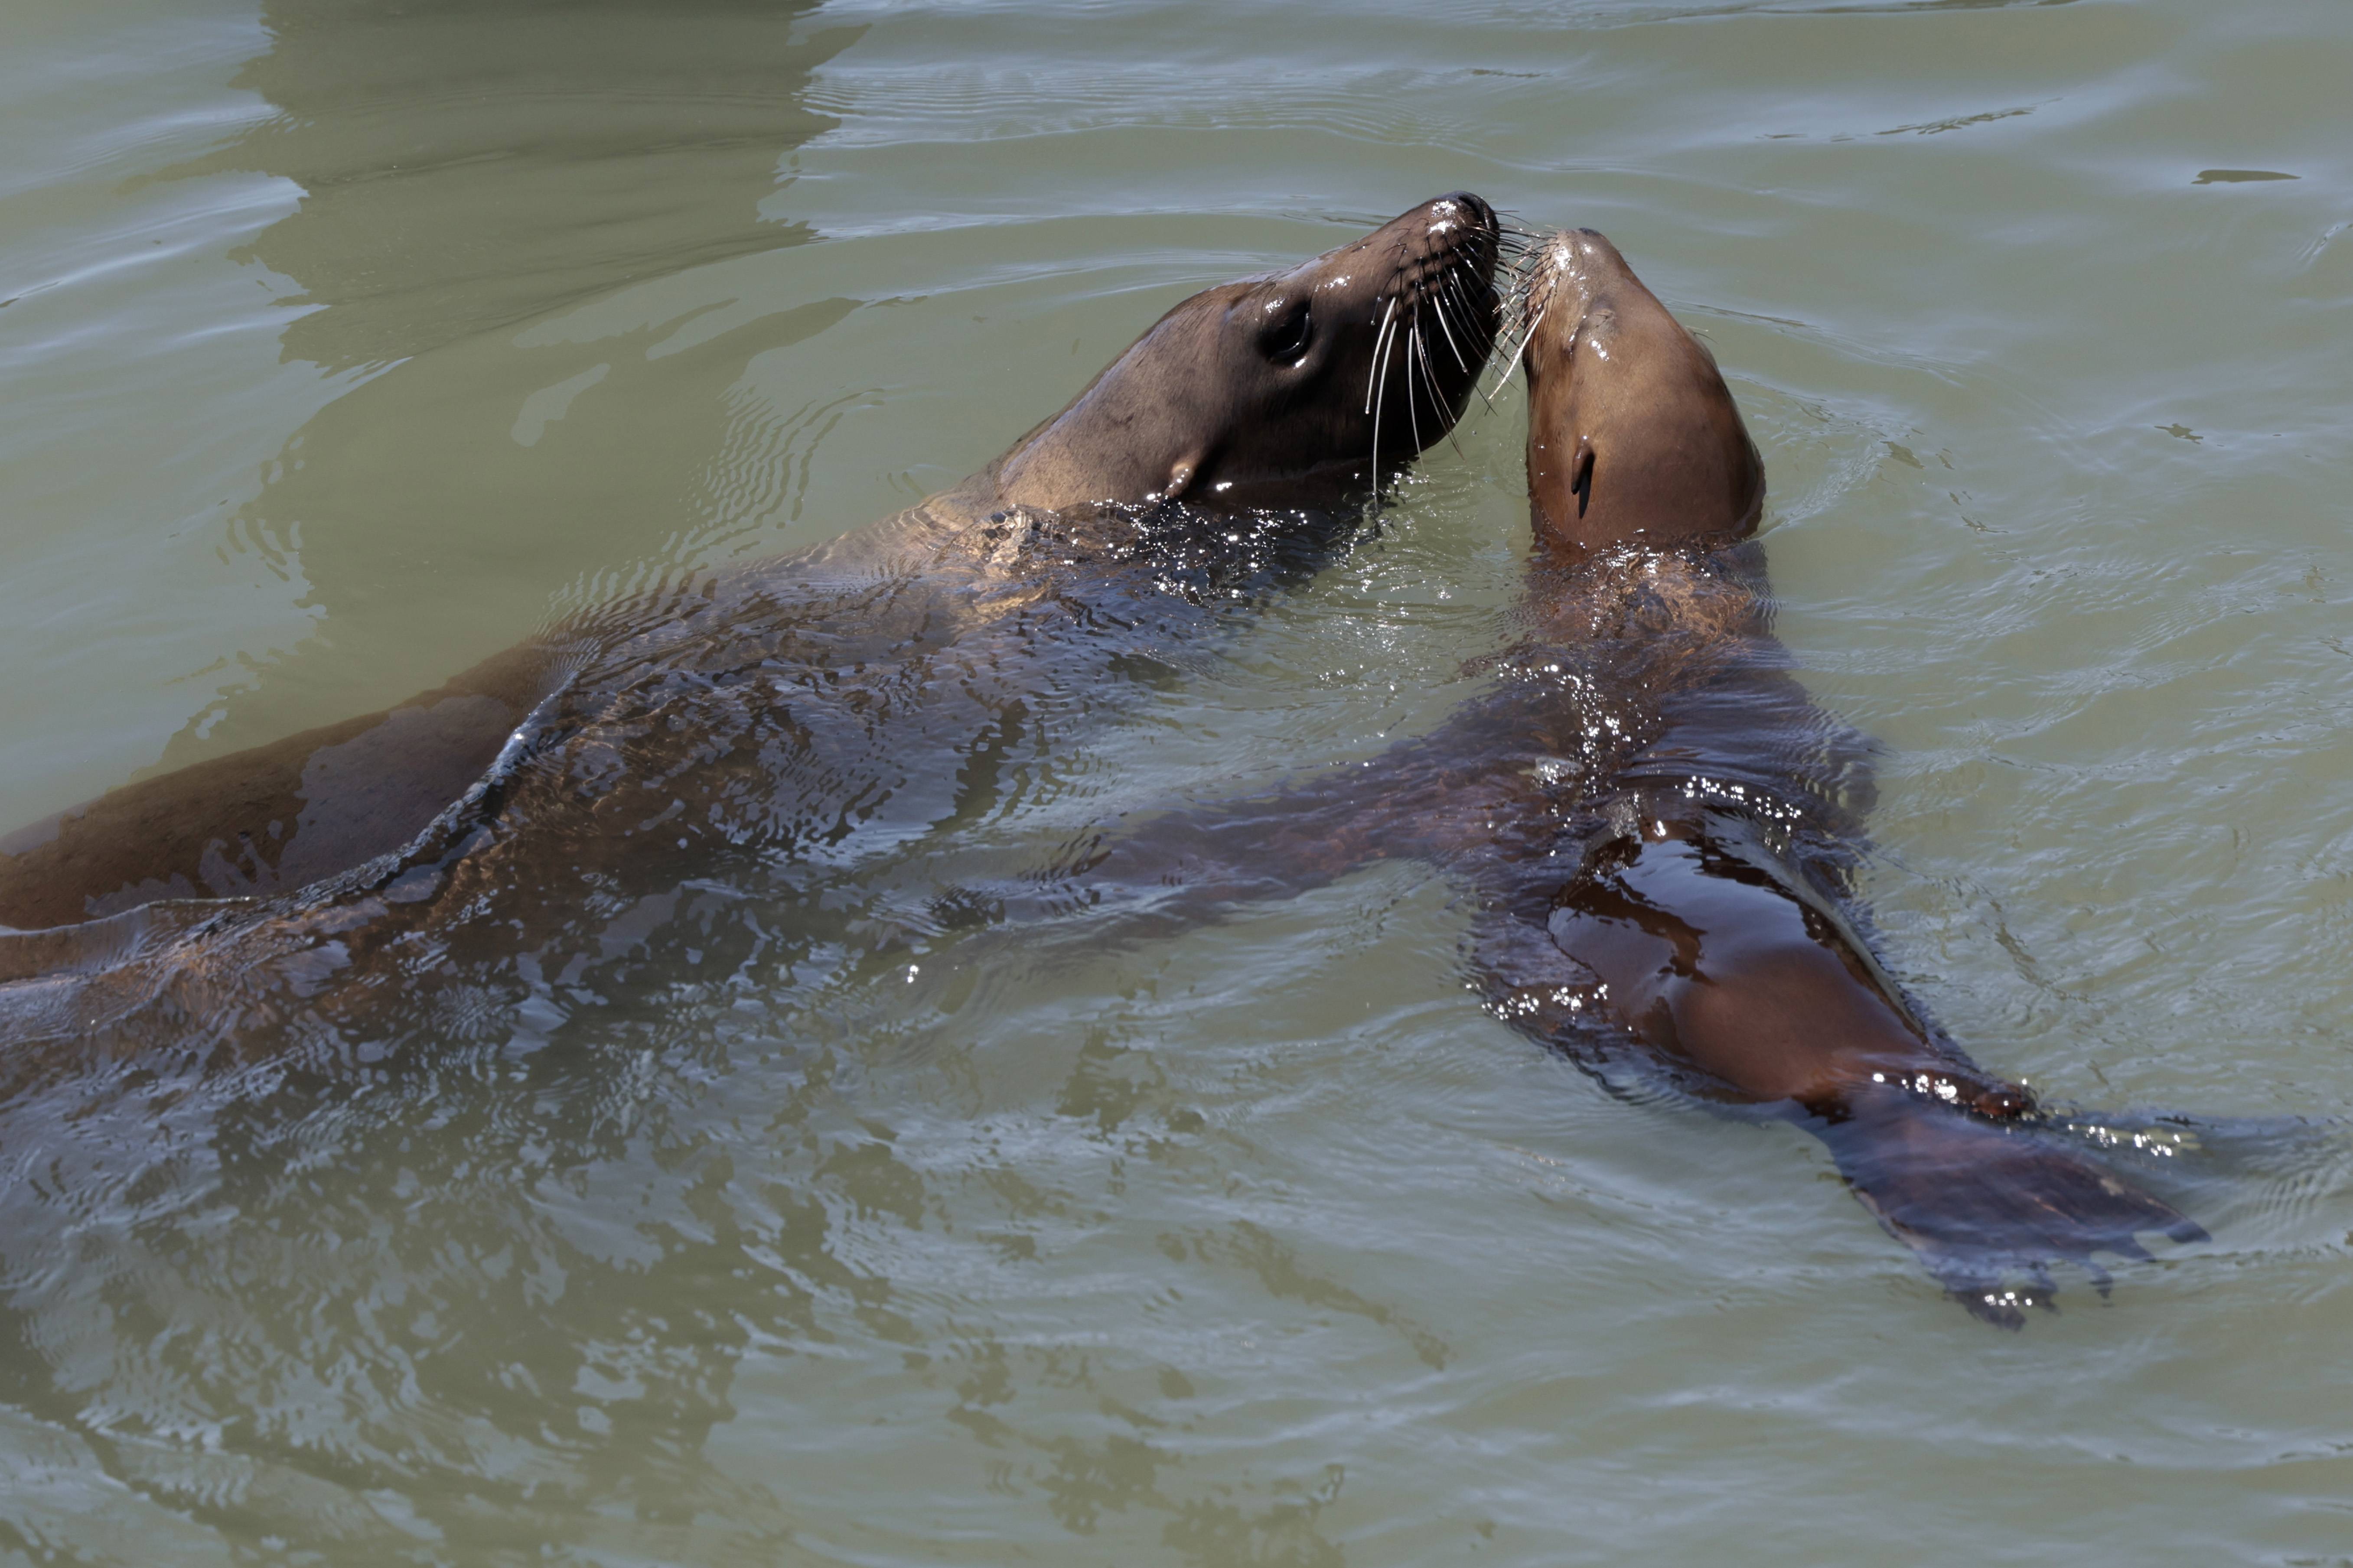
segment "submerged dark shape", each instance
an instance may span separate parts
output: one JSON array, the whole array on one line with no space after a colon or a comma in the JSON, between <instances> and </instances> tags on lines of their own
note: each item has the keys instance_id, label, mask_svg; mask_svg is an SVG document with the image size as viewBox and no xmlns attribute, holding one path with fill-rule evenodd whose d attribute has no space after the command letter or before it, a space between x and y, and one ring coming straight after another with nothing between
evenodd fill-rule
<instances>
[{"instance_id":1,"label":"submerged dark shape","mask_svg":"<svg viewBox=\"0 0 2353 1568\"><path fill-rule=\"evenodd\" d=\"M563 821L590 863L704 838L778 854L810 853L858 820L944 784L978 735L1038 693L1019 667L1041 643L1132 657L1312 563L1348 529L1367 490L1453 426L1493 341L1499 226L1484 202L1456 192L1293 269L1213 288L1179 303L1058 413L961 488L815 550L738 568L585 616L402 705L125 787L0 840L0 928L59 928L157 902L284 894L399 853L474 786L509 802L557 755L610 770L534 816L544 838ZM25 944L0 970L37 966Z\"/></svg>"},{"instance_id":2,"label":"submerged dark shape","mask_svg":"<svg viewBox=\"0 0 2353 1568\"><path fill-rule=\"evenodd\" d=\"M1152 889L1129 918L1146 926L1209 917L1239 900L1294 894L1380 858L1419 857L1450 869L1476 896L1471 965L1494 1015L1605 1077L1661 1078L1702 1100L1795 1122L1822 1140L1856 1195L1975 1316L2015 1328L2025 1306L2049 1305L2052 1262L2083 1263L2105 1290L2095 1254L2144 1259L2143 1233L2201 1240L2203 1230L2161 1200L2120 1179L2038 1110L2025 1087L1987 1073L1944 1036L1879 964L1852 886L1871 789L1869 742L1814 707L1771 631L1762 558L1749 540L1764 498L1763 468L1715 363L1597 233L1558 235L1532 252L1523 324L1530 390L1529 484L1536 542L1521 612L1525 638L1493 663L1493 685L1433 733L1321 782L1158 819L1108 847L1090 846L1051 897L1094 898L1114 881Z\"/></svg>"}]
</instances>

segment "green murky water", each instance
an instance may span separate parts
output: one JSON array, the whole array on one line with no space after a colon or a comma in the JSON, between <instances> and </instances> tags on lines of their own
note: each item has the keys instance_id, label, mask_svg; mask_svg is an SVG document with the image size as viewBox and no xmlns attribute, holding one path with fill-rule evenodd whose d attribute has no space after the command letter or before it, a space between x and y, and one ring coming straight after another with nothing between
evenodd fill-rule
<instances>
[{"instance_id":1,"label":"green murky water","mask_svg":"<svg viewBox=\"0 0 2353 1568\"><path fill-rule=\"evenodd\" d=\"M1309 253L1447 187L1608 233L1723 359L1767 459L1781 630L1823 702L1884 742L1872 892L1894 965L1977 1054L2067 1100L2255 1117L2353 1112L2353 13L2339 4L1289 5L230 4L20 0L0 28L0 816L28 820L125 780L404 698L555 616L678 566L807 543L895 510L983 463L1191 289ZM2334 1144L2216 1149L2191 1202L2214 1235L2007 1337L1966 1320L1843 1193L1811 1140L1610 1097L1480 1013L1457 968L1463 914L1442 882L1397 868L1178 940L1029 963L1002 942L944 946L906 976L803 965L685 999L674 987L539 1020L530 1049L467 1040L359 1086L290 1073L209 1097L28 1099L0 1110L0 1555L23 1561L1374 1564L2353 1562L2353 1192ZM1515 395L1426 461L1376 538L1004 791L992 831L1018 850L1121 810L1269 781L1438 721L1503 636L1525 527Z\"/></svg>"}]
</instances>

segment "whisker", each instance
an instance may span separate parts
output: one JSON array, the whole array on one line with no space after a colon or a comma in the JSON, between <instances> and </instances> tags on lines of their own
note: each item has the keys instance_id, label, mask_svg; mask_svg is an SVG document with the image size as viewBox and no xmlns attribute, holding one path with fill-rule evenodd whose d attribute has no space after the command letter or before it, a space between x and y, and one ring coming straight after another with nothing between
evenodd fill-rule
<instances>
[{"instance_id":1,"label":"whisker","mask_svg":"<svg viewBox=\"0 0 2353 1568\"><path fill-rule=\"evenodd\" d=\"M1399 329L1395 338L1395 345L1401 355L1402 388L1407 402L1412 446L1408 461L1418 456L1423 447L1419 434L1416 405L1418 401L1412 371L1411 341L1416 329L1415 319L1418 311L1410 310L1399 321Z\"/></svg>"},{"instance_id":2,"label":"whisker","mask_svg":"<svg viewBox=\"0 0 2353 1568\"><path fill-rule=\"evenodd\" d=\"M1455 306L1465 317L1465 337L1480 347L1479 361L1482 363L1493 352L1496 338L1496 310L1501 307L1492 303L1482 322L1478 307L1472 302L1467 287L1460 274L1448 278L1447 287ZM1474 332L1471 328L1476 321L1480 330ZM1492 287L1488 288L1490 300L1493 300Z\"/></svg>"},{"instance_id":3,"label":"whisker","mask_svg":"<svg viewBox=\"0 0 2353 1568\"><path fill-rule=\"evenodd\" d=\"M1490 308L1483 312L1471 301L1470 287L1463 266L1458 262L1442 279L1437 300L1440 324L1458 362L1471 376L1472 387L1492 409L1493 402L1480 382L1479 369L1493 353L1497 340L1496 312L1502 308L1494 300L1492 283L1481 285L1490 297ZM1458 310L1465 319L1464 337L1479 349L1478 365L1472 364L1451 330L1452 314Z\"/></svg>"},{"instance_id":4,"label":"whisker","mask_svg":"<svg viewBox=\"0 0 2353 1568\"><path fill-rule=\"evenodd\" d=\"M1392 297L1384 314L1384 321L1375 368L1375 396L1372 413L1372 478L1375 501L1378 501L1381 490L1381 476L1378 465L1378 443L1385 403L1388 353L1392 334L1392 319L1396 300Z\"/></svg>"},{"instance_id":5,"label":"whisker","mask_svg":"<svg viewBox=\"0 0 2353 1568\"><path fill-rule=\"evenodd\" d=\"M1540 311L1523 334L1496 384L1496 391L1500 394L1517 367L1521 357L1548 312L1549 304L1545 310Z\"/></svg>"},{"instance_id":6,"label":"whisker","mask_svg":"<svg viewBox=\"0 0 2353 1568\"><path fill-rule=\"evenodd\" d=\"M1499 345L1505 348L1504 367L1499 373L1493 388L1495 398L1502 398L1520 358L1542 321L1543 312L1539 311L1535 319L1529 321L1526 328L1515 336L1499 335Z\"/></svg>"},{"instance_id":7,"label":"whisker","mask_svg":"<svg viewBox=\"0 0 2353 1568\"><path fill-rule=\"evenodd\" d=\"M1536 286L1539 267L1532 258L1537 254L1532 252L1509 272L1503 301L1507 305L1524 308Z\"/></svg>"},{"instance_id":8,"label":"whisker","mask_svg":"<svg viewBox=\"0 0 2353 1568\"><path fill-rule=\"evenodd\" d=\"M1381 343L1388 332L1390 312L1394 308L1395 300L1393 297L1388 303L1377 338L1374 368L1368 378L1364 412L1368 416L1373 413L1375 402L1375 389L1378 377L1377 362Z\"/></svg>"},{"instance_id":9,"label":"whisker","mask_svg":"<svg viewBox=\"0 0 2353 1568\"><path fill-rule=\"evenodd\" d=\"M1409 357L1405 382L1409 424L1414 442L1414 453L1417 457L1426 447L1419 435L1412 372L1412 360ZM1409 353L1418 350L1419 342L1420 296L1417 294L1414 300L1406 333Z\"/></svg>"},{"instance_id":10,"label":"whisker","mask_svg":"<svg viewBox=\"0 0 2353 1568\"><path fill-rule=\"evenodd\" d=\"M1409 342L1414 355L1414 364L1421 371L1423 382L1432 395L1434 405L1442 412L1444 401L1430 364L1425 335L1421 329L1419 306L1421 302L1418 300Z\"/></svg>"},{"instance_id":11,"label":"whisker","mask_svg":"<svg viewBox=\"0 0 2353 1568\"><path fill-rule=\"evenodd\" d=\"M1423 334L1419 331L1418 315L1412 342L1426 383L1432 395L1434 410L1441 417L1449 413L1432 367ZM1450 419L1444 427L1444 433L1459 456L1466 457L1455 434L1455 422Z\"/></svg>"},{"instance_id":12,"label":"whisker","mask_svg":"<svg viewBox=\"0 0 2353 1568\"><path fill-rule=\"evenodd\" d=\"M1543 237L1532 236L1510 236L1499 241L1497 252L1497 272L1509 274L1522 268L1530 256L1540 252L1543 247Z\"/></svg>"},{"instance_id":13,"label":"whisker","mask_svg":"<svg viewBox=\"0 0 2353 1568\"><path fill-rule=\"evenodd\" d=\"M1454 339L1447 315L1445 289L1452 283L1456 262L1440 275L1439 289L1433 293L1432 299L1440 327L1460 367L1467 373L1469 366Z\"/></svg>"}]
</instances>

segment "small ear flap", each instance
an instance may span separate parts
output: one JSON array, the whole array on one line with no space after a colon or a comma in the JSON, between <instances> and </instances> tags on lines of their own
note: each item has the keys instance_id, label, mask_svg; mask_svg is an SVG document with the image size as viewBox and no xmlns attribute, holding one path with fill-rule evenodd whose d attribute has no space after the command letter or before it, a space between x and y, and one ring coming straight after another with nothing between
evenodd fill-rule
<instances>
[{"instance_id":1,"label":"small ear flap","mask_svg":"<svg viewBox=\"0 0 2353 1568\"><path fill-rule=\"evenodd\" d=\"M1588 438L1581 437L1573 462L1573 477L1569 490L1577 497L1577 515L1581 518L1585 515L1591 495L1595 454Z\"/></svg>"}]
</instances>

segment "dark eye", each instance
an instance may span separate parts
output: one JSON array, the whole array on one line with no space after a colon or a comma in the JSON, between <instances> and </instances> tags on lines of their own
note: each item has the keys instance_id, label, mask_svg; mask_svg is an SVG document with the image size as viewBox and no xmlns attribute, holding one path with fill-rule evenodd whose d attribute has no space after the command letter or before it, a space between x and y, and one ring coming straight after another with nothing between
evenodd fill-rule
<instances>
[{"instance_id":1,"label":"dark eye","mask_svg":"<svg viewBox=\"0 0 2353 1568\"><path fill-rule=\"evenodd\" d=\"M1303 356L1311 341L1313 327L1309 300L1302 300L1288 311L1276 318L1263 330L1261 349L1271 362L1285 364L1294 363Z\"/></svg>"}]
</instances>

